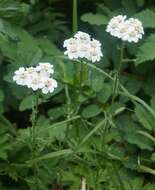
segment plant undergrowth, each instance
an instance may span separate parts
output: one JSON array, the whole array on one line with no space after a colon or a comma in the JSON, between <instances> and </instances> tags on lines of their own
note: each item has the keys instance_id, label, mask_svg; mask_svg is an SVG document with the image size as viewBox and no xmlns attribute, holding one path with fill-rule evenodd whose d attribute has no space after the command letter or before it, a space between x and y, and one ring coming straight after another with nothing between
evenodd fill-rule
<instances>
[{"instance_id":1,"label":"plant undergrowth","mask_svg":"<svg viewBox=\"0 0 155 190\"><path fill-rule=\"evenodd\" d=\"M127 0L115 0L91 1L81 0L77 1L47 0L49 1L33 0L28 1L0 0L0 7L0 122L0 190L109 190L155 190L155 184L155 101L155 77L154 73L155 47L155 2L142 0L131 1ZM37 95L37 107L31 90L25 87L18 87L12 79L15 70L21 67L37 66L39 62L50 62L55 68L54 78L58 81L58 86L53 93ZM102 43L103 57L100 62L94 63L69 59L64 54L63 41L78 30L87 32ZM124 14L130 17L137 18L143 23L145 34L139 43L127 43L123 44L117 39L109 35L106 31L106 27L110 19L119 14Z\"/></svg>"}]
</instances>

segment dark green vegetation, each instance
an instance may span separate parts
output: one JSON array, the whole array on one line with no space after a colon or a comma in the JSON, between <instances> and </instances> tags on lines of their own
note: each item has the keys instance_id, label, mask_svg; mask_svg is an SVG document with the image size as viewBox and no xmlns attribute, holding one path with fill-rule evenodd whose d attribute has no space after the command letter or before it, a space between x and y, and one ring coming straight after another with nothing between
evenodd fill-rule
<instances>
[{"instance_id":1,"label":"dark green vegetation","mask_svg":"<svg viewBox=\"0 0 155 190\"><path fill-rule=\"evenodd\" d=\"M72 36L72 25L76 28L76 14L74 14L74 25L72 22L72 0L18 0L0 0L0 114L0 190L74 190L81 189L81 178L86 178L86 183L90 190L155 190L155 67L154 63L155 55L155 2L150 0L78 0L78 29L89 33L102 42L104 56L101 62L87 67L82 74L82 88L79 84L80 63L68 61L63 55L62 45L64 40ZM32 92L26 88L18 86L12 81L13 72L21 66L33 66L43 61L53 63L55 70L55 77L59 82L59 87L52 95L40 96L35 145L35 154L32 158L31 117L31 110L34 102ZM124 14L130 17L135 17L141 20L145 28L145 37L137 44L126 44L124 56L131 59L125 59L120 76L121 83L129 92L119 86L118 91L115 96L113 105L111 101L113 94L113 82L114 72L118 65L119 55L118 46L121 42L105 32L106 24L111 17L119 14ZM108 78L103 71L107 72L113 78Z\"/></svg>"}]
</instances>

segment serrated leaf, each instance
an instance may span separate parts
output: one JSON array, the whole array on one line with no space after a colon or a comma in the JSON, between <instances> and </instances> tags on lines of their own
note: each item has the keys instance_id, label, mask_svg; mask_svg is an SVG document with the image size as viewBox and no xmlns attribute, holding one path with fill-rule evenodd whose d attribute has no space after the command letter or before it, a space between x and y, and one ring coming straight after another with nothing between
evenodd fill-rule
<instances>
[{"instance_id":1,"label":"serrated leaf","mask_svg":"<svg viewBox=\"0 0 155 190\"><path fill-rule=\"evenodd\" d=\"M108 22L108 17L104 15L100 14L87 13L83 15L82 14L81 20L85 22L87 22L92 25L99 25L97 26L106 25Z\"/></svg>"},{"instance_id":2,"label":"serrated leaf","mask_svg":"<svg viewBox=\"0 0 155 190\"><path fill-rule=\"evenodd\" d=\"M120 129L120 133L122 134L123 140L124 140L133 145L137 145L140 149L152 150L153 148L153 142L149 139L147 137L143 136L137 132L140 130L140 126L133 122L131 118L132 117L124 116L123 116L119 118L118 126Z\"/></svg>"},{"instance_id":3,"label":"serrated leaf","mask_svg":"<svg viewBox=\"0 0 155 190\"><path fill-rule=\"evenodd\" d=\"M134 16L134 17L140 19L138 20L142 21L144 27L149 28L155 28L155 18L154 20L155 16L155 12L149 9L146 9L144 10L139 13L135 15Z\"/></svg>"},{"instance_id":4,"label":"serrated leaf","mask_svg":"<svg viewBox=\"0 0 155 190\"><path fill-rule=\"evenodd\" d=\"M136 56L136 60L135 64L138 65L142 63L147 61L151 61L155 59L155 52L154 54L155 50L155 34L153 34L149 36L141 46L140 46Z\"/></svg>"},{"instance_id":5,"label":"serrated leaf","mask_svg":"<svg viewBox=\"0 0 155 190\"><path fill-rule=\"evenodd\" d=\"M128 142L131 144L135 144L142 149L146 149L151 151L152 149L153 151L153 146L151 145L153 145L151 141L145 138L138 134L131 132L133 133L129 133L125 135L125 138L127 141Z\"/></svg>"},{"instance_id":6,"label":"serrated leaf","mask_svg":"<svg viewBox=\"0 0 155 190\"><path fill-rule=\"evenodd\" d=\"M142 125L143 127L149 130L155 129L155 122L153 117L139 104L136 104L135 111L135 113L139 121Z\"/></svg>"}]
</instances>

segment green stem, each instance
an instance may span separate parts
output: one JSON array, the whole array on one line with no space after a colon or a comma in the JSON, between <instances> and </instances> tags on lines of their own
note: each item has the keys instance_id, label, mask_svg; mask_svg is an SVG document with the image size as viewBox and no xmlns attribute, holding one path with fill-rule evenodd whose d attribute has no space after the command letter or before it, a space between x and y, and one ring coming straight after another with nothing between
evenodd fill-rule
<instances>
[{"instance_id":1,"label":"green stem","mask_svg":"<svg viewBox=\"0 0 155 190\"><path fill-rule=\"evenodd\" d=\"M38 94L36 94L38 93L34 94L34 99L32 111L32 115L31 119L32 125L32 157L36 156L35 155L36 143L36 125L37 121L38 107Z\"/></svg>"},{"instance_id":2,"label":"green stem","mask_svg":"<svg viewBox=\"0 0 155 190\"><path fill-rule=\"evenodd\" d=\"M148 110L155 119L155 112L148 104L138 97L129 93L122 85L120 86L123 91L124 92L119 92L119 94L129 98L130 99L134 101L139 103L140 104L145 108L147 109L145 110Z\"/></svg>"},{"instance_id":3,"label":"green stem","mask_svg":"<svg viewBox=\"0 0 155 190\"><path fill-rule=\"evenodd\" d=\"M114 78L114 82L112 95L111 108L112 109L116 95L117 95L118 85L119 79L118 72L116 72ZM112 110L111 109L111 111L112 111Z\"/></svg>"},{"instance_id":4,"label":"green stem","mask_svg":"<svg viewBox=\"0 0 155 190\"><path fill-rule=\"evenodd\" d=\"M69 93L68 84L65 84L65 91L67 106L67 118L68 120L72 119L72 109L71 98ZM68 123L67 122L67 127L65 136L67 140L69 132L72 121Z\"/></svg>"},{"instance_id":5,"label":"green stem","mask_svg":"<svg viewBox=\"0 0 155 190\"><path fill-rule=\"evenodd\" d=\"M119 94L127 97L130 99L139 103L149 111L154 118L155 118L155 111L145 102L140 98L134 95L130 94L126 88L122 85L119 83L119 86L122 91L119 91ZM101 73L108 78L113 81L114 81L114 78L112 76L101 69L97 67L96 66L89 63L87 65L92 68Z\"/></svg>"},{"instance_id":6,"label":"green stem","mask_svg":"<svg viewBox=\"0 0 155 190\"><path fill-rule=\"evenodd\" d=\"M84 137L79 144L77 148L77 150L81 148L86 141L88 141L89 138L90 140L90 138L99 128L103 127L104 128L105 127L107 123L107 119L106 118L104 119L98 124Z\"/></svg>"},{"instance_id":7,"label":"green stem","mask_svg":"<svg viewBox=\"0 0 155 190\"><path fill-rule=\"evenodd\" d=\"M88 63L87 64L88 66L96 70L101 73L105 76L113 81L114 81L114 78L109 74L100 68L99 68L96 66L92 64Z\"/></svg>"},{"instance_id":8,"label":"green stem","mask_svg":"<svg viewBox=\"0 0 155 190\"><path fill-rule=\"evenodd\" d=\"M72 111L71 104L71 100L68 87L68 84L65 84L65 91L67 106L67 119L70 119L71 117L71 109Z\"/></svg>"},{"instance_id":9,"label":"green stem","mask_svg":"<svg viewBox=\"0 0 155 190\"><path fill-rule=\"evenodd\" d=\"M31 117L32 121L31 119L32 125L32 159L33 159L37 156L36 153L36 127L37 123L38 107L38 102L39 98L38 93L35 93L34 95L34 99L32 111L32 119ZM35 163L34 168L34 176L36 185L38 184L37 179L37 166Z\"/></svg>"},{"instance_id":10,"label":"green stem","mask_svg":"<svg viewBox=\"0 0 155 190\"><path fill-rule=\"evenodd\" d=\"M73 0L73 19L72 17L73 21L73 33L77 32L78 28L78 24L77 13L77 0Z\"/></svg>"},{"instance_id":11,"label":"green stem","mask_svg":"<svg viewBox=\"0 0 155 190\"><path fill-rule=\"evenodd\" d=\"M115 74L114 83L113 93L112 97L111 108L112 109L114 102L116 96L117 96L119 84L119 80L121 72L123 61L124 46L124 42L122 42L120 49L120 54L119 59L118 66L117 70Z\"/></svg>"},{"instance_id":12,"label":"green stem","mask_svg":"<svg viewBox=\"0 0 155 190\"><path fill-rule=\"evenodd\" d=\"M80 74L79 72L80 78L80 93L82 93L82 89L83 77L83 62L81 60L80 65Z\"/></svg>"},{"instance_id":13,"label":"green stem","mask_svg":"<svg viewBox=\"0 0 155 190\"><path fill-rule=\"evenodd\" d=\"M118 68L118 77L119 77L121 72L123 61L124 47L125 45L123 41L120 48L120 54Z\"/></svg>"}]
</instances>

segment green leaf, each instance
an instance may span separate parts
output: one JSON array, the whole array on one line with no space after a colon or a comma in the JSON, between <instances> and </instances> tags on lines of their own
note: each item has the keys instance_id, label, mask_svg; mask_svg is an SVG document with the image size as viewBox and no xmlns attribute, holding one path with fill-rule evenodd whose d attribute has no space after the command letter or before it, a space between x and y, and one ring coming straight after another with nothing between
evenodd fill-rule
<instances>
[{"instance_id":1,"label":"green leaf","mask_svg":"<svg viewBox=\"0 0 155 190\"><path fill-rule=\"evenodd\" d=\"M150 150L151 152L153 149L153 145L152 147L153 143L151 141L143 137L139 134L137 134L133 132L131 133L129 133L125 135L125 138L127 141L128 142L131 144L135 144L142 149Z\"/></svg>"},{"instance_id":2,"label":"green leaf","mask_svg":"<svg viewBox=\"0 0 155 190\"><path fill-rule=\"evenodd\" d=\"M41 60L42 56L42 51L38 46L37 42L30 34L23 30L18 30L17 33L17 35L20 39L19 43L18 41L17 51L17 55L16 62L19 64L33 65L36 65Z\"/></svg>"},{"instance_id":3,"label":"green leaf","mask_svg":"<svg viewBox=\"0 0 155 190\"><path fill-rule=\"evenodd\" d=\"M112 90L110 84L108 84L104 83L103 86L102 91L97 94L97 98L100 102L104 103L108 100L111 95Z\"/></svg>"},{"instance_id":4,"label":"green leaf","mask_svg":"<svg viewBox=\"0 0 155 190\"><path fill-rule=\"evenodd\" d=\"M98 25L98 26L102 25L106 25L108 22L108 17L104 15L100 14L87 13L83 15L82 14L81 20L85 22L87 22L92 25Z\"/></svg>"},{"instance_id":5,"label":"green leaf","mask_svg":"<svg viewBox=\"0 0 155 190\"><path fill-rule=\"evenodd\" d=\"M44 139L48 142L45 144L48 144L56 139L58 139L60 141L64 139L66 135L67 123L68 122L61 122L56 124L58 125L52 125L50 124L50 120L47 118L43 116L41 116L38 120L37 124L38 130L38 136L42 135L42 139L44 136Z\"/></svg>"},{"instance_id":6,"label":"green leaf","mask_svg":"<svg viewBox=\"0 0 155 190\"><path fill-rule=\"evenodd\" d=\"M155 11L153 11L149 9L146 9L142 11L135 15L134 16L134 17L140 19L138 20L142 21L144 27L149 28L155 28L155 19L152 18L155 18Z\"/></svg>"},{"instance_id":7,"label":"green leaf","mask_svg":"<svg viewBox=\"0 0 155 190\"><path fill-rule=\"evenodd\" d=\"M100 76L96 76L92 81L92 89L96 92L98 92L102 90L104 84L102 83L104 83L103 78L103 77L99 75Z\"/></svg>"},{"instance_id":8,"label":"green leaf","mask_svg":"<svg viewBox=\"0 0 155 190\"><path fill-rule=\"evenodd\" d=\"M29 9L29 5L25 3L20 3L16 1L8 0L3 0L1 1L0 2L0 17L4 19L16 18L20 16L22 18L23 15L27 13Z\"/></svg>"},{"instance_id":9,"label":"green leaf","mask_svg":"<svg viewBox=\"0 0 155 190\"><path fill-rule=\"evenodd\" d=\"M55 55L53 56L60 55L62 54L60 50L50 41L47 39L41 38L43 39L38 39L37 42L39 46L45 54L50 55Z\"/></svg>"},{"instance_id":10,"label":"green leaf","mask_svg":"<svg viewBox=\"0 0 155 190\"><path fill-rule=\"evenodd\" d=\"M19 109L21 111L23 111L27 109L32 109L33 105L34 107L34 102L35 100L34 95L30 95L30 96L25 97L20 104Z\"/></svg>"},{"instance_id":11,"label":"green leaf","mask_svg":"<svg viewBox=\"0 0 155 190\"><path fill-rule=\"evenodd\" d=\"M155 59L155 34L151 34L148 38L146 38L145 42L140 46L136 56L136 60L135 64L138 65L142 63L147 61L151 61ZM150 20L152 20L151 18Z\"/></svg>"},{"instance_id":12,"label":"green leaf","mask_svg":"<svg viewBox=\"0 0 155 190\"><path fill-rule=\"evenodd\" d=\"M93 104L95 105L90 105L83 109L82 114L83 117L87 118L91 118L96 116L100 114L101 113L101 109L97 106L99 105L97 105Z\"/></svg>"},{"instance_id":13,"label":"green leaf","mask_svg":"<svg viewBox=\"0 0 155 190\"><path fill-rule=\"evenodd\" d=\"M55 158L62 156L69 155L73 153L74 152L70 149L65 149L63 150L62 150L50 153L44 155L31 160L27 161L28 164L32 164L45 160Z\"/></svg>"},{"instance_id":14,"label":"green leaf","mask_svg":"<svg viewBox=\"0 0 155 190\"><path fill-rule=\"evenodd\" d=\"M56 131L60 130L57 128L61 127L65 127L66 128L67 123L72 122L70 121L76 120L80 118L80 116L76 116L74 117L70 118L72 119L65 120L61 122L54 123L53 125L50 125L42 127L42 125L38 123L38 125L41 125L39 131L38 130L39 135L43 134L44 133L48 133L53 130L58 130Z\"/></svg>"},{"instance_id":15,"label":"green leaf","mask_svg":"<svg viewBox=\"0 0 155 190\"><path fill-rule=\"evenodd\" d=\"M50 109L49 108L48 115L50 118L51 119L57 119L65 115L65 113L63 107L58 107Z\"/></svg>"},{"instance_id":16,"label":"green leaf","mask_svg":"<svg viewBox=\"0 0 155 190\"><path fill-rule=\"evenodd\" d=\"M136 104L135 111L135 113L139 121L142 125L143 127L149 130L151 130L155 128L154 125L155 121L153 117L144 109L146 108L143 108L140 104Z\"/></svg>"},{"instance_id":17,"label":"green leaf","mask_svg":"<svg viewBox=\"0 0 155 190\"><path fill-rule=\"evenodd\" d=\"M124 142L124 140L133 145L137 145L140 148L146 150L144 149L148 150L152 150L153 148L153 144L152 140L145 136L141 136L143 135L139 134L140 126L136 124L136 123L132 121L131 117L130 117L126 115L127 116L122 116L118 118L119 120L119 121L117 125L120 130L119 130L121 135L123 139Z\"/></svg>"}]
</instances>

